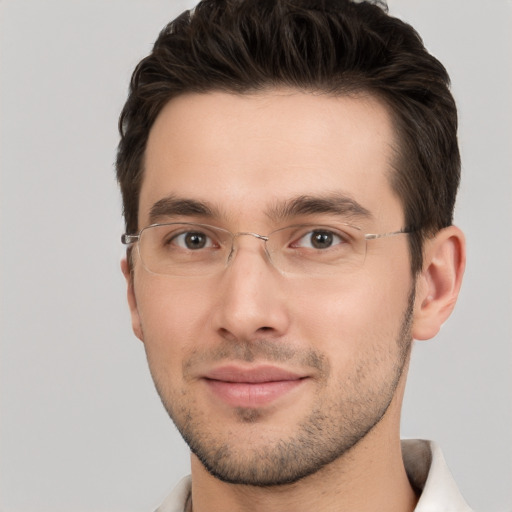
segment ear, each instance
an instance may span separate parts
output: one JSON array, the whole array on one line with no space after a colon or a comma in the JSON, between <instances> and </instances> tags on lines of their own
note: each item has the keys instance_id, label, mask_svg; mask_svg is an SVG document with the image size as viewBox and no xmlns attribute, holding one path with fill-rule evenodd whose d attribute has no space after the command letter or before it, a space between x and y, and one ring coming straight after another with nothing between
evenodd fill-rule
<instances>
[{"instance_id":1,"label":"ear","mask_svg":"<svg viewBox=\"0 0 512 512\"><path fill-rule=\"evenodd\" d=\"M134 285L133 274L131 270L130 266L126 257L121 260L121 269L126 280L127 284L127 297L131 316L132 326L133 331L136 336L143 342L143 335L141 326L140 317L138 310L137 305L134 289Z\"/></svg>"},{"instance_id":2,"label":"ear","mask_svg":"<svg viewBox=\"0 0 512 512\"><path fill-rule=\"evenodd\" d=\"M418 340L426 340L435 336L454 308L460 289L466 261L465 239L461 230L453 225L442 230L433 238L426 241L424 249L424 255L423 269L417 278L416 285L416 296L414 318L412 332L413 337Z\"/></svg>"}]
</instances>

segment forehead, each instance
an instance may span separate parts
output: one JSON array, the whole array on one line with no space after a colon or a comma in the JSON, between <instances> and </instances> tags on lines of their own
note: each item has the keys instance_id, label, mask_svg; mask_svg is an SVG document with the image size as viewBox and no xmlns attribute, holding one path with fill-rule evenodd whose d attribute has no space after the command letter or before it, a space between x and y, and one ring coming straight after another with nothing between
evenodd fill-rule
<instances>
[{"instance_id":1,"label":"forehead","mask_svg":"<svg viewBox=\"0 0 512 512\"><path fill-rule=\"evenodd\" d=\"M139 223L146 226L151 206L166 197L172 196L204 202L213 205L227 217L239 219L254 216L296 196L330 196L334 193L349 197L371 212L374 217L394 215L401 222L401 207L389 184L395 150L394 131L386 108L372 96L343 97L287 90L271 90L254 94L239 95L220 92L202 94L186 94L171 100L162 110L151 129L146 149L139 209Z\"/></svg>"}]
</instances>

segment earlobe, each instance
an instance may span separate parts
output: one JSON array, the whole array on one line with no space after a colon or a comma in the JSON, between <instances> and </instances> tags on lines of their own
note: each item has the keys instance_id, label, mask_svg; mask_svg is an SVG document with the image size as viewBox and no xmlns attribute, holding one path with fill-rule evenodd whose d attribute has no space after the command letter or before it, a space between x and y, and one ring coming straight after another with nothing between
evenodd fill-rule
<instances>
[{"instance_id":1,"label":"earlobe","mask_svg":"<svg viewBox=\"0 0 512 512\"><path fill-rule=\"evenodd\" d=\"M465 239L461 230L453 225L440 231L434 238L427 240L425 244L423 269L417 279L416 288L416 298L412 337L418 340L428 340L436 335L453 310L460 290L466 260Z\"/></svg>"},{"instance_id":2,"label":"earlobe","mask_svg":"<svg viewBox=\"0 0 512 512\"><path fill-rule=\"evenodd\" d=\"M133 274L131 270L130 266L126 257L121 260L121 269L126 280L127 286L127 298L131 316L132 326L133 331L136 336L143 342L143 336L138 308L134 290Z\"/></svg>"}]
</instances>

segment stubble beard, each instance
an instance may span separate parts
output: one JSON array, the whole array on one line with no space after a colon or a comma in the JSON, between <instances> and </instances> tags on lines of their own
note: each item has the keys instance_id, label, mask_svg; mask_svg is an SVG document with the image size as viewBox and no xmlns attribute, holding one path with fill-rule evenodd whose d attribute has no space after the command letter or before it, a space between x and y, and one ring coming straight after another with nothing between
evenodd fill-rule
<instances>
[{"instance_id":1,"label":"stubble beard","mask_svg":"<svg viewBox=\"0 0 512 512\"><path fill-rule=\"evenodd\" d=\"M208 429L208 419L187 400L172 400L155 378L155 384L165 408L189 447L211 475L224 482L262 487L271 487L291 484L317 472L334 461L344 456L379 423L389 408L407 364L412 344L411 330L414 296L414 287L410 293L397 338L397 354L395 363L385 379L369 391L362 386L363 375L372 370L373 366L365 367L364 360L343 386L343 393L337 399L326 402L319 391L317 405L288 438L281 438L251 447L251 440L248 436L242 446L236 446L229 435L216 434ZM262 340L262 342L249 342L236 349L238 358L248 361L263 355L269 361L287 360L289 356L284 347ZM239 423L257 425L262 414L258 409L240 408L235 410ZM309 352L302 358L316 361L312 365L317 367L326 379L330 371L327 360L317 352Z\"/></svg>"}]
</instances>

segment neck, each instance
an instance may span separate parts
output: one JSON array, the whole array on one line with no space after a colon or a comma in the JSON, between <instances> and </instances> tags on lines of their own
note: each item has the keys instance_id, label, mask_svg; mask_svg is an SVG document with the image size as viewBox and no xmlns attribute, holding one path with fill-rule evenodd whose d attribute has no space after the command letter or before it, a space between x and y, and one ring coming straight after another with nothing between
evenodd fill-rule
<instances>
[{"instance_id":1,"label":"neck","mask_svg":"<svg viewBox=\"0 0 512 512\"><path fill-rule=\"evenodd\" d=\"M227 510L235 512L298 512L314 510L325 512L356 510L360 512L412 512L417 502L417 498L408 480L402 460L399 436L394 436L394 439L383 439L381 430L384 425L379 425L347 453L332 463L313 474L293 484L265 488L245 485L225 483L210 475L196 457L192 455L192 512L210 512L214 510Z\"/></svg>"}]
</instances>

